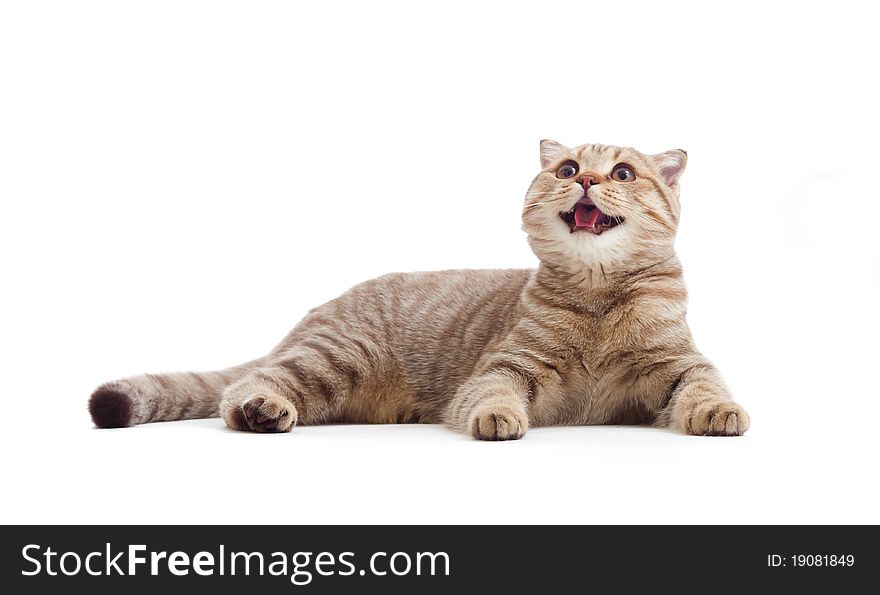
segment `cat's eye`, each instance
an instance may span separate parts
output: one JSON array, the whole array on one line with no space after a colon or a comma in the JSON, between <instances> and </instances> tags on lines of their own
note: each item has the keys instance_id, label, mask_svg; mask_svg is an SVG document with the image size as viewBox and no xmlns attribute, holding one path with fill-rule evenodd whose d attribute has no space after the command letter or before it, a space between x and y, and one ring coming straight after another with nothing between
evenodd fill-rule
<instances>
[{"instance_id":1,"label":"cat's eye","mask_svg":"<svg viewBox=\"0 0 880 595\"><path fill-rule=\"evenodd\" d=\"M574 176L578 173L579 169L577 164L573 161L565 161L558 169L556 173L557 178L562 179L566 179L570 178Z\"/></svg>"},{"instance_id":2,"label":"cat's eye","mask_svg":"<svg viewBox=\"0 0 880 595\"><path fill-rule=\"evenodd\" d=\"M623 164L618 164L612 171L611 176L613 180L624 182L629 182L635 180L635 174L630 166Z\"/></svg>"}]
</instances>

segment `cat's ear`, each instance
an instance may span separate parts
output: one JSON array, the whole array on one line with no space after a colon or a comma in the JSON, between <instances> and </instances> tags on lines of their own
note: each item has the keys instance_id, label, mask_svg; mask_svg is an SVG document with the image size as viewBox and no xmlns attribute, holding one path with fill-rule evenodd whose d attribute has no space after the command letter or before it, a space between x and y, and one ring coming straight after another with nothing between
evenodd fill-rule
<instances>
[{"instance_id":1,"label":"cat's ear","mask_svg":"<svg viewBox=\"0 0 880 595\"><path fill-rule=\"evenodd\" d=\"M540 141L540 157L541 167L545 168L560 158L560 157L571 149L555 141L546 139Z\"/></svg>"},{"instance_id":2,"label":"cat's ear","mask_svg":"<svg viewBox=\"0 0 880 595\"><path fill-rule=\"evenodd\" d=\"M677 149L651 156L657 166L666 184L671 187L676 186L686 166L687 160L687 153L683 150Z\"/></svg>"}]
</instances>

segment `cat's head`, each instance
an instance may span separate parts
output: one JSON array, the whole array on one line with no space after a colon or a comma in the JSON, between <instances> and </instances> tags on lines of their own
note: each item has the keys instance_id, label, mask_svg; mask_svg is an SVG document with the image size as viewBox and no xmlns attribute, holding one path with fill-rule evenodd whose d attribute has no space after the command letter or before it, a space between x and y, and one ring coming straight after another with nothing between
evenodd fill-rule
<instances>
[{"instance_id":1,"label":"cat's head","mask_svg":"<svg viewBox=\"0 0 880 595\"><path fill-rule=\"evenodd\" d=\"M610 270L636 268L650 260L671 256L680 213L679 180L688 159L684 150L674 150L649 156L630 148L591 144L570 148L550 140L543 140L540 146L541 171L533 181L527 194L523 212L523 228L528 234L533 251L543 262L573 270L583 267L602 267Z\"/></svg>"}]
</instances>

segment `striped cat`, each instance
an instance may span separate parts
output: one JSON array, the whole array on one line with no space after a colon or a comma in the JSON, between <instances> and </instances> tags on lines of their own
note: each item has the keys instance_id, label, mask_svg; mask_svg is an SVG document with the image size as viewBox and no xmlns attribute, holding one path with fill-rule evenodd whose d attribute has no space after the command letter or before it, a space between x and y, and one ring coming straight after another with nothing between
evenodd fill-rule
<instances>
[{"instance_id":1,"label":"striped cat","mask_svg":"<svg viewBox=\"0 0 880 595\"><path fill-rule=\"evenodd\" d=\"M687 297L680 264L673 247L679 216L679 179L686 165L686 153L678 150L652 155L614 146L584 145L572 149L547 139L540 144L541 168L526 195L521 221L540 264L533 270L460 270L389 275L366 282L310 312L268 355L241 366L214 372L138 376L106 383L93 392L88 406L97 427L122 427L156 421L222 416L231 429L258 432L288 432L297 424L349 423L442 423L483 440L520 439L530 426L598 424L655 424L698 435L742 435L750 425L747 413L732 400L717 370L695 347L685 320Z\"/></svg>"}]
</instances>

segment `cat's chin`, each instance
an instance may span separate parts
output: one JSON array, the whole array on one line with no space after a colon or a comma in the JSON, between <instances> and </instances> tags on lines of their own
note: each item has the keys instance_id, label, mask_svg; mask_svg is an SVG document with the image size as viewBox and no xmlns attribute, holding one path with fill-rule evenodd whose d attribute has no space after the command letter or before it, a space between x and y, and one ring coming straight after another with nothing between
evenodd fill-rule
<instances>
[{"instance_id":1,"label":"cat's chin","mask_svg":"<svg viewBox=\"0 0 880 595\"><path fill-rule=\"evenodd\" d=\"M583 197L571 209L559 214L562 221L568 225L571 233L581 232L599 235L618 226L625 221L623 217L606 214L588 197Z\"/></svg>"}]
</instances>

